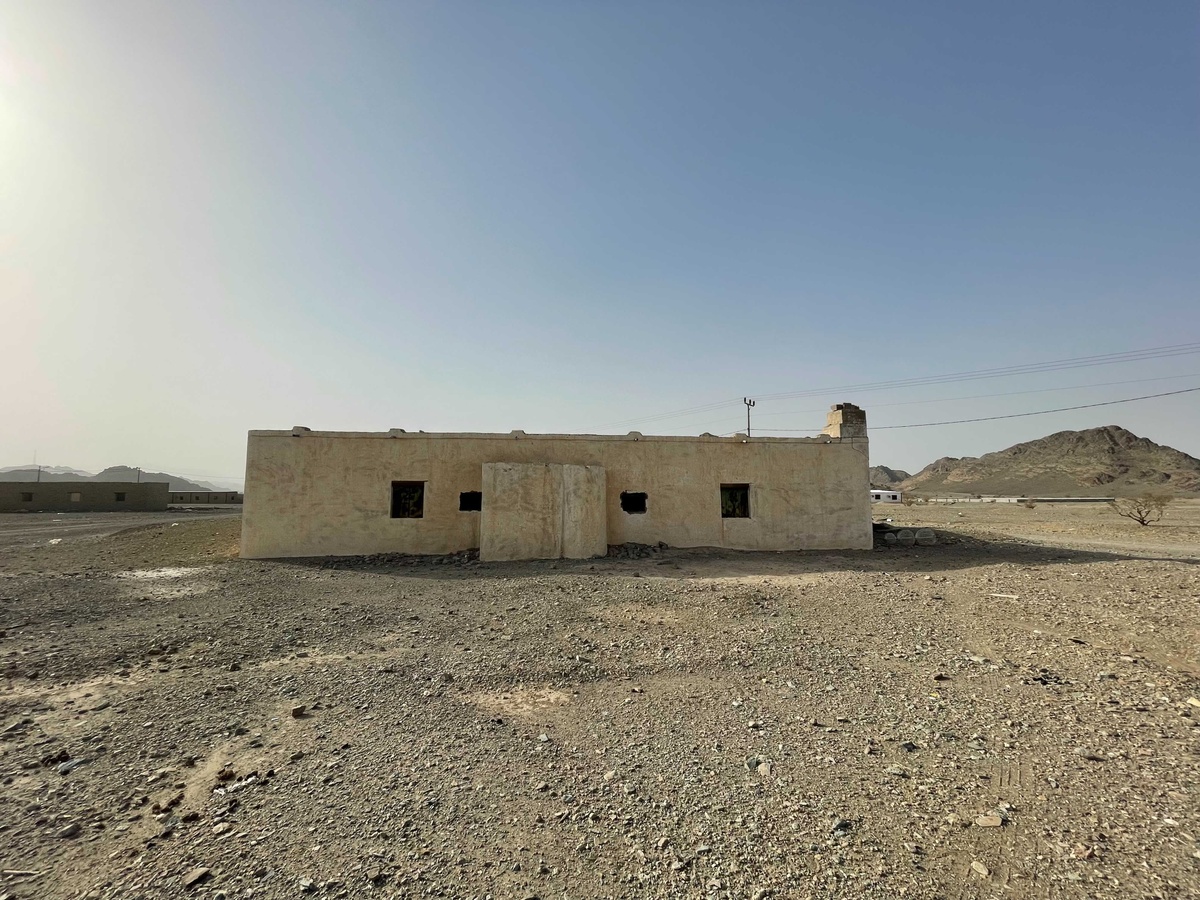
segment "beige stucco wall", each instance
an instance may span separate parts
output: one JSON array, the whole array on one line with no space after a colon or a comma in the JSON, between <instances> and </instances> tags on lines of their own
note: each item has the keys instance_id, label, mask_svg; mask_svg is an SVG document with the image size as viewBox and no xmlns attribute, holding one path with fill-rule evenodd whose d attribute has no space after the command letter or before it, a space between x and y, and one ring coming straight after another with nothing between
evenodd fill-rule
<instances>
[{"instance_id":1,"label":"beige stucco wall","mask_svg":"<svg viewBox=\"0 0 1200 900\"><path fill-rule=\"evenodd\" d=\"M485 463L482 467L482 506L479 541L480 558L488 561L559 558L588 558L605 554L607 548L605 518L606 508L603 470L597 467L534 463Z\"/></svg>"},{"instance_id":2,"label":"beige stucco wall","mask_svg":"<svg viewBox=\"0 0 1200 900\"><path fill-rule=\"evenodd\" d=\"M871 542L867 438L746 438L495 434L347 433L299 430L252 432L249 436L241 555L250 558L366 554L383 552L442 553L478 547L481 512L459 512L459 492L481 490L484 463L549 463L599 467L605 471L607 543L664 543L681 548L709 546L756 550L870 548ZM391 481L426 481L424 519L390 519ZM721 519L720 484L745 483L751 484L751 519ZM645 491L648 495L647 513L630 515L619 509L621 491Z\"/></svg>"},{"instance_id":3,"label":"beige stucco wall","mask_svg":"<svg viewBox=\"0 0 1200 900\"><path fill-rule=\"evenodd\" d=\"M608 546L607 533L606 471L599 466L577 466L567 465L562 467L562 536L561 557L571 559L583 559L606 555Z\"/></svg>"}]
</instances>

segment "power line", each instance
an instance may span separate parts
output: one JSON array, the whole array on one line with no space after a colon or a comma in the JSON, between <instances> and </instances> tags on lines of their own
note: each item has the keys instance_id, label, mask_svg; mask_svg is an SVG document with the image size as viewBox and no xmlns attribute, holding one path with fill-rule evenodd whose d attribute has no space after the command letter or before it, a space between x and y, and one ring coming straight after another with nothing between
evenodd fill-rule
<instances>
[{"instance_id":1,"label":"power line","mask_svg":"<svg viewBox=\"0 0 1200 900\"><path fill-rule=\"evenodd\" d=\"M1166 358L1200 353L1200 342L1182 344L1010 366L896 380L855 384L801 391L758 395L758 399L770 401L854 392L859 393L1024 375ZM727 407L739 402L737 398L649 416L608 423L600 427L620 427L684 417Z\"/></svg>"},{"instance_id":2,"label":"power line","mask_svg":"<svg viewBox=\"0 0 1200 900\"><path fill-rule=\"evenodd\" d=\"M1003 397L1113 386L1200 377L1200 373L1188 373L1178 375L1087 384L976 395L878 404L871 404L871 410L898 406L919 405L933 403L946 403L967 400ZM810 413L823 413L825 409L781 411L771 413L760 413L760 418L765 417L789 415L802 415Z\"/></svg>"},{"instance_id":3,"label":"power line","mask_svg":"<svg viewBox=\"0 0 1200 900\"><path fill-rule=\"evenodd\" d=\"M768 395L760 395L762 399L775 400L821 395L837 391L862 391L888 389L967 381L1090 367L1184 355L1200 352L1200 342L1171 346L1037 363L933 376L859 384L835 389L812 390Z\"/></svg>"},{"instance_id":4,"label":"power line","mask_svg":"<svg viewBox=\"0 0 1200 900\"><path fill-rule=\"evenodd\" d=\"M922 427L929 427L990 421L1024 417L1109 406L1200 391L1200 386L1185 389L1130 398L1037 411L993 416L935 422L879 426L870 426L869 431L889 430ZM802 429L773 429L773 431L816 433L812 430Z\"/></svg>"},{"instance_id":5,"label":"power line","mask_svg":"<svg viewBox=\"0 0 1200 900\"><path fill-rule=\"evenodd\" d=\"M873 430L883 430L905 428L923 427L980 422L1039 415L1108 406L1200 391L1200 386L1181 390L1110 401L1055 409L1013 414L941 422L923 423L904 425L878 426Z\"/></svg>"}]
</instances>

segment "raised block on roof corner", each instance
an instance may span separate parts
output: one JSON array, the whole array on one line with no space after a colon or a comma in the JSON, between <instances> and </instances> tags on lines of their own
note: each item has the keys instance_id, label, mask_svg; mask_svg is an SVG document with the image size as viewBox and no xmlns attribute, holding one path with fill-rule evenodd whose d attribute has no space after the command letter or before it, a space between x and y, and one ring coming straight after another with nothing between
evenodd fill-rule
<instances>
[{"instance_id":1,"label":"raised block on roof corner","mask_svg":"<svg viewBox=\"0 0 1200 900\"><path fill-rule=\"evenodd\" d=\"M821 434L836 438L867 438L867 422L865 410L852 403L844 402L832 405L827 417L827 424Z\"/></svg>"}]
</instances>

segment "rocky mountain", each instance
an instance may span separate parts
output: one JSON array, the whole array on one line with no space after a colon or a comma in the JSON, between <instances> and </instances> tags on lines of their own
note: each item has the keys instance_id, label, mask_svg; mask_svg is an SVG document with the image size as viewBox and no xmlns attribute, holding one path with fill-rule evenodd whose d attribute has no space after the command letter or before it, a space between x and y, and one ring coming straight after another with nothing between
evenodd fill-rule
<instances>
[{"instance_id":1,"label":"rocky mountain","mask_svg":"<svg viewBox=\"0 0 1200 900\"><path fill-rule=\"evenodd\" d=\"M40 477L36 467L11 467L0 470L0 481L17 482L33 482L39 480L49 482L97 481L104 482L168 482L171 491L204 491L233 489L202 481L193 481L167 473L142 471L139 478L136 468L125 466L113 466L93 475L67 467L43 467Z\"/></svg>"},{"instance_id":2,"label":"rocky mountain","mask_svg":"<svg viewBox=\"0 0 1200 900\"><path fill-rule=\"evenodd\" d=\"M890 488L911 477L910 473L880 465L871 467L869 472L871 487L884 489Z\"/></svg>"},{"instance_id":3,"label":"rocky mountain","mask_svg":"<svg viewBox=\"0 0 1200 900\"><path fill-rule=\"evenodd\" d=\"M142 471L140 478L144 481L167 481L170 485L170 490L187 491L229 490L230 488L219 486L206 481L194 481L167 473ZM136 481L138 477L136 469L126 466L116 466L106 468L95 476L93 480L102 481Z\"/></svg>"},{"instance_id":4,"label":"rocky mountain","mask_svg":"<svg viewBox=\"0 0 1200 900\"><path fill-rule=\"evenodd\" d=\"M93 473L68 467L52 466L42 466L43 473L62 474L75 475L85 477L91 477ZM23 465L0 468L0 474L6 473L12 471L33 470L37 470L37 464L31 465Z\"/></svg>"},{"instance_id":5,"label":"rocky mountain","mask_svg":"<svg viewBox=\"0 0 1200 900\"><path fill-rule=\"evenodd\" d=\"M1004 495L1129 496L1150 489L1167 490L1179 495L1200 494L1200 459L1140 437L1119 426L1111 425L1079 431L1064 431L979 457L941 458L900 483L900 489L923 494L955 492Z\"/></svg>"}]
</instances>

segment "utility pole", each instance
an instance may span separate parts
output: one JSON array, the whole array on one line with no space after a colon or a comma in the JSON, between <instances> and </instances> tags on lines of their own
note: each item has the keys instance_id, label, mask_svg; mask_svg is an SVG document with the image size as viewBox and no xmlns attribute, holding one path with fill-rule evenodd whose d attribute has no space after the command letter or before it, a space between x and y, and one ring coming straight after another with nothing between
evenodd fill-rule
<instances>
[{"instance_id":1,"label":"utility pole","mask_svg":"<svg viewBox=\"0 0 1200 900\"><path fill-rule=\"evenodd\" d=\"M756 405L756 401L747 397L744 397L744 402L747 408L747 424L746 435L749 439L751 432L751 408Z\"/></svg>"},{"instance_id":2,"label":"utility pole","mask_svg":"<svg viewBox=\"0 0 1200 900\"><path fill-rule=\"evenodd\" d=\"M42 466L38 464L37 469L36 483L40 483L40 477L42 470Z\"/></svg>"},{"instance_id":3,"label":"utility pole","mask_svg":"<svg viewBox=\"0 0 1200 900\"><path fill-rule=\"evenodd\" d=\"M136 472L137 470L137 483L140 483L141 468L137 466Z\"/></svg>"}]
</instances>

